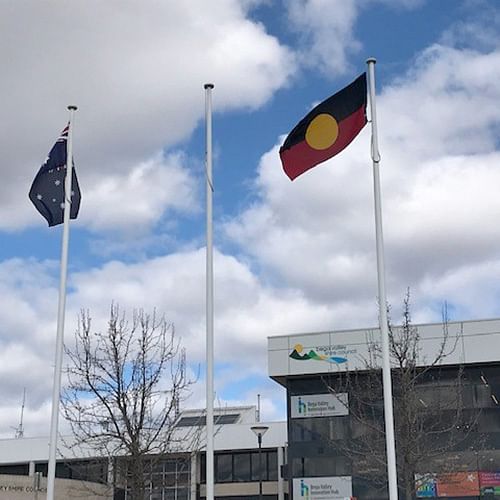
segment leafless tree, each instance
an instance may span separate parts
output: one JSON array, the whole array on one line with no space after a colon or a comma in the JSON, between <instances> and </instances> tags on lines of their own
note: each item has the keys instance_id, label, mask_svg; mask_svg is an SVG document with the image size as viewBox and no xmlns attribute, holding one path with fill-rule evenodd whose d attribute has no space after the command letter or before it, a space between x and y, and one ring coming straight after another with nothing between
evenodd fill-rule
<instances>
[{"instance_id":1,"label":"leafless tree","mask_svg":"<svg viewBox=\"0 0 500 500\"><path fill-rule=\"evenodd\" d=\"M75 341L71 347L65 346L70 365L67 369L68 383L63 393L62 404L63 413L71 428L74 440L72 446L92 450L93 456L110 457L120 457L119 464L124 465L129 500L143 500L149 479L145 473L152 465L153 457L160 457L175 450L179 439L185 440L188 436L179 437L175 425L180 407L190 393L192 382L186 374L186 355L175 336L174 327L155 312L148 314L142 310L134 311L130 323L117 305L112 304L106 331L95 331L92 327L92 320L89 311L82 311L79 317L79 326L75 334Z\"/></svg>"},{"instance_id":2,"label":"leafless tree","mask_svg":"<svg viewBox=\"0 0 500 500\"><path fill-rule=\"evenodd\" d=\"M446 312L443 313L442 337L432 358L422 360L422 341L418 328L412 324L410 310L410 294L408 290L404 300L403 323L398 327L389 324L389 341L392 373L394 420L396 442L399 497L408 500L415 498L419 476L424 482L431 472L449 472L458 466L453 460L458 449L478 449L480 444L473 431L478 418L478 411L464 403L464 387L468 384L461 365L450 367L443 365L444 359L455 351L459 337L449 335ZM352 464L353 474L386 492L387 478L382 374L380 368L380 344L369 340L369 354L362 369L350 371L328 379L328 387L333 393L346 392L350 395L348 404L351 426L349 439L335 440L335 446Z\"/></svg>"}]
</instances>

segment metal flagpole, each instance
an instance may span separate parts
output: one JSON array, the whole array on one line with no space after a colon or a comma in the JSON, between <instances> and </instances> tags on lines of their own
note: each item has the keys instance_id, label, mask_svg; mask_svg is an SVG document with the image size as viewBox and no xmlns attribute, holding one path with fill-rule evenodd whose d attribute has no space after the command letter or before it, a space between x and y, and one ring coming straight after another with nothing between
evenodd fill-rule
<instances>
[{"instance_id":1,"label":"metal flagpole","mask_svg":"<svg viewBox=\"0 0 500 500\"><path fill-rule=\"evenodd\" d=\"M67 269L69 238L69 227L71 207L72 178L73 160L72 147L73 119L77 106L68 106L69 114L66 166L66 172L64 196L64 210L60 277L58 311L55 362L52 399L51 427L50 431L49 456L47 479L47 500L54 500L57 441L59 408L63 351L66 293Z\"/></svg>"},{"instance_id":2,"label":"metal flagpole","mask_svg":"<svg viewBox=\"0 0 500 500\"><path fill-rule=\"evenodd\" d=\"M212 96L213 84L209 83L204 85L205 93L206 137L206 214L207 221L206 234L206 338L206 404L207 408L206 419L206 500L214 500L214 495L214 383L214 337L213 333L214 321L213 290L213 225L212 206L213 188L212 165Z\"/></svg>"},{"instance_id":3,"label":"metal flagpole","mask_svg":"<svg viewBox=\"0 0 500 500\"><path fill-rule=\"evenodd\" d=\"M386 439L387 465L389 492L389 500L398 500L395 441L391 373L389 347L389 340L385 278L385 265L383 235L379 168L380 158L378 146L378 141L375 98L375 58L370 58L366 61L368 66L370 106L372 127L372 139L371 152L373 164L375 212L376 244L379 311L379 322L381 335L382 357L383 392Z\"/></svg>"}]
</instances>

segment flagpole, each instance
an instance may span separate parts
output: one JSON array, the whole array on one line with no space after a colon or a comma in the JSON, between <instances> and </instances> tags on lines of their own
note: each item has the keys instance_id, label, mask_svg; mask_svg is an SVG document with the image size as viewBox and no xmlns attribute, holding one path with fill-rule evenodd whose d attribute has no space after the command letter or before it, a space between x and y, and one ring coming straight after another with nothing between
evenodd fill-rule
<instances>
[{"instance_id":1,"label":"flagpole","mask_svg":"<svg viewBox=\"0 0 500 500\"><path fill-rule=\"evenodd\" d=\"M51 425L49 447L49 457L47 479L47 500L54 500L58 423L62 367L64 334L65 309L66 299L67 268L69 239L69 226L71 207L72 175L73 162L72 145L73 126L74 112L78 109L75 105L68 106L69 116L66 163L66 173L64 195L64 205L63 228L61 256L59 292L56 346L52 401Z\"/></svg>"},{"instance_id":2,"label":"flagpole","mask_svg":"<svg viewBox=\"0 0 500 500\"><path fill-rule=\"evenodd\" d=\"M213 332L214 326L213 285L213 223L212 206L213 188L212 165L212 97L213 83L204 84L205 94L206 140L206 243L206 361L206 404L207 408L206 417L206 500L214 500L214 495L214 381L214 336Z\"/></svg>"},{"instance_id":3,"label":"flagpole","mask_svg":"<svg viewBox=\"0 0 500 500\"><path fill-rule=\"evenodd\" d=\"M383 392L386 439L387 465L389 493L389 500L398 500L397 476L395 442L391 375L386 291L385 280L385 265L381 202L380 175L379 171L380 157L378 146L378 139L375 97L375 58L369 58L366 62L368 66L368 75L372 133L371 155L373 162L374 192L377 266L379 311L379 321L381 336L382 358Z\"/></svg>"}]
</instances>

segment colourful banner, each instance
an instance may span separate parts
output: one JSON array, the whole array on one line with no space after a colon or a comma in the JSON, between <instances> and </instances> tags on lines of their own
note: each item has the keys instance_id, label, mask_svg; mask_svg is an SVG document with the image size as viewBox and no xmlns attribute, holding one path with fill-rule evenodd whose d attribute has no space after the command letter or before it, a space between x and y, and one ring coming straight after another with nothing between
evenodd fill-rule
<instances>
[{"instance_id":1,"label":"colourful banner","mask_svg":"<svg viewBox=\"0 0 500 500\"><path fill-rule=\"evenodd\" d=\"M478 472L459 472L443 474L438 475L437 482L437 492L439 497L454 497L479 496L480 492L479 487L479 477Z\"/></svg>"},{"instance_id":2,"label":"colourful banner","mask_svg":"<svg viewBox=\"0 0 500 500\"><path fill-rule=\"evenodd\" d=\"M500 472L479 472L479 482L481 490L481 495L489 495L500 496Z\"/></svg>"},{"instance_id":3,"label":"colourful banner","mask_svg":"<svg viewBox=\"0 0 500 500\"><path fill-rule=\"evenodd\" d=\"M437 497L437 478L435 474L418 474L415 476L416 484L417 488L416 493L417 498L432 498Z\"/></svg>"}]
</instances>

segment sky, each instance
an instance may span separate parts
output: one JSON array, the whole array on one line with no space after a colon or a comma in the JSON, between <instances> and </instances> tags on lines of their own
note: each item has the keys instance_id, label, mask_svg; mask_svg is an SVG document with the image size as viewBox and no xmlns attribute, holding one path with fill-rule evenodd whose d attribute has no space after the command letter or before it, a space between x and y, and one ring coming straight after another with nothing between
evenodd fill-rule
<instances>
[{"instance_id":1,"label":"sky","mask_svg":"<svg viewBox=\"0 0 500 500\"><path fill-rule=\"evenodd\" d=\"M387 290L393 321L399 322L404 294L410 287L413 322L440 322L445 303L451 321L500 317L500 84L500 7L497 0L195 0L182 2L167 0L74 0L0 0L0 110L1 183L0 188L0 437L13 437L19 424L24 389L27 393L23 420L25 436L48 436L53 372L62 227L49 228L27 197L33 178L68 119L67 104L78 105L74 126L74 155L82 196L80 215L71 225L65 339L72 339L81 309L89 310L96 329L105 330L111 302L130 314L134 309L157 310L175 325L176 335L186 349L190 372L200 374L187 405L205 406L205 266L204 83L213 82L215 352L217 405L255 404L260 393L263 420L285 419L285 391L267 376L267 336L376 326L377 322L377 289L370 134L368 125L345 151L291 182L282 171L278 150L286 135L312 107L365 72L367 57L375 57Z\"/></svg>"}]
</instances>

